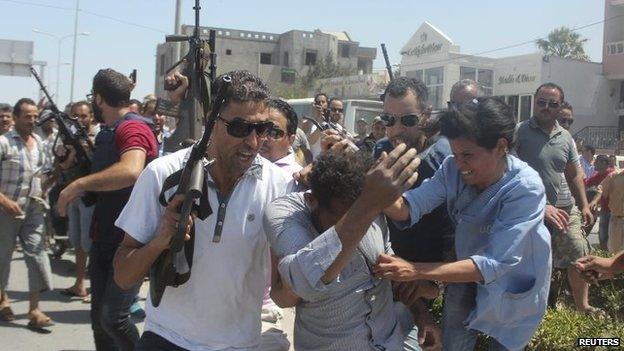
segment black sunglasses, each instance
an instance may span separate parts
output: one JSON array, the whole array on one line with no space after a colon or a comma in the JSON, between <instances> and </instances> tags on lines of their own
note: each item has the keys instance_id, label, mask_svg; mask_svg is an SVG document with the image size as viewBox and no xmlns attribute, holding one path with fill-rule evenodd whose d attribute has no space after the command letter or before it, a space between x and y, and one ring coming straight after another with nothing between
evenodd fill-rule
<instances>
[{"instance_id":1,"label":"black sunglasses","mask_svg":"<svg viewBox=\"0 0 624 351\"><path fill-rule=\"evenodd\" d=\"M244 138L248 136L255 130L258 137L266 137L269 133L272 128L273 130L274 124L270 121L258 122L252 123L236 118L231 121L224 120L220 115L216 117L225 124L228 135L238 138Z\"/></svg>"},{"instance_id":2,"label":"black sunglasses","mask_svg":"<svg viewBox=\"0 0 624 351\"><path fill-rule=\"evenodd\" d=\"M569 118L560 118L559 117L558 122L560 125L566 124L564 125L569 125L571 126L573 124L574 120Z\"/></svg>"},{"instance_id":3,"label":"black sunglasses","mask_svg":"<svg viewBox=\"0 0 624 351\"><path fill-rule=\"evenodd\" d=\"M394 115L387 113L382 113L380 116L386 127L391 127L395 124L397 119L399 119L401 124L407 127L413 127L419 122L420 116L415 114L411 114L405 115L399 117L395 117Z\"/></svg>"},{"instance_id":4,"label":"black sunglasses","mask_svg":"<svg viewBox=\"0 0 624 351\"><path fill-rule=\"evenodd\" d=\"M561 103L552 101L548 101L543 99L538 99L536 102L537 106L542 107L544 107L548 105L548 107L554 109L558 109L561 105Z\"/></svg>"},{"instance_id":5,"label":"black sunglasses","mask_svg":"<svg viewBox=\"0 0 624 351\"><path fill-rule=\"evenodd\" d=\"M337 112L341 113L343 112L343 108L331 108L330 110L333 112Z\"/></svg>"},{"instance_id":6,"label":"black sunglasses","mask_svg":"<svg viewBox=\"0 0 624 351\"><path fill-rule=\"evenodd\" d=\"M274 127L269 130L268 135L271 138L275 140L280 139L285 136L286 133L282 130L276 127Z\"/></svg>"}]
</instances>

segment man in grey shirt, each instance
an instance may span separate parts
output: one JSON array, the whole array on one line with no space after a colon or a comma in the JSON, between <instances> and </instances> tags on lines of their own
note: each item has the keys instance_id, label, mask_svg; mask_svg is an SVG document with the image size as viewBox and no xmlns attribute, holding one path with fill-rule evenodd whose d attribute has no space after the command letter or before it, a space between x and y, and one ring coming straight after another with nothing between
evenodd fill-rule
<instances>
[{"instance_id":1,"label":"man in grey shirt","mask_svg":"<svg viewBox=\"0 0 624 351\"><path fill-rule=\"evenodd\" d=\"M298 350L420 350L415 333L409 334L415 322L405 305L393 300L392 283L373 277L372 268L380 254L391 252L386 224L380 212L414 183L417 175L415 171L419 162L415 157L416 151L401 144L369 172L371 161L370 156L360 153L330 154L319 157L309 178L312 192L290 194L276 200L265 211L264 225L273 253L278 259L277 267L281 280L272 286L271 296L278 305L296 305L296 316L294 334L294 347ZM424 306L410 303L425 295L433 294L428 282L401 286L400 299L413 306L414 312ZM416 319L422 333L429 331L434 321ZM415 313L419 316L429 316L424 313Z\"/></svg>"},{"instance_id":2,"label":"man in grey shirt","mask_svg":"<svg viewBox=\"0 0 624 351\"><path fill-rule=\"evenodd\" d=\"M553 256L553 267L566 270L577 310L588 313L598 312L597 309L588 304L588 285L574 267L575 261L589 253L589 244L581 229L581 225L588 225L594 221L586 197L583 179L583 175L574 141L570 133L559 125L557 118L564 99L564 91L555 83L546 83L537 88L535 95L534 116L519 125L517 132L517 140L516 151L519 158L526 162L539 173L545 187L547 199L544 220L551 233ZM556 294L550 297L551 305L556 301ZM558 289L551 289L551 294Z\"/></svg>"}]
</instances>

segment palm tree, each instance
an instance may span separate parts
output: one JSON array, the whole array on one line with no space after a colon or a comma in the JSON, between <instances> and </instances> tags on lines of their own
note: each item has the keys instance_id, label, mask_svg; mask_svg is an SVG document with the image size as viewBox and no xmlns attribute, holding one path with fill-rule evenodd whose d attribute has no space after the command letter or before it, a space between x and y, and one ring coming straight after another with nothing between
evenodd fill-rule
<instances>
[{"instance_id":1,"label":"palm tree","mask_svg":"<svg viewBox=\"0 0 624 351\"><path fill-rule=\"evenodd\" d=\"M584 50L584 44L589 40L586 38L581 38L579 34L564 26L560 28L555 29L548 34L547 39L538 39L536 42L537 47L544 52L544 54L587 61L589 61L589 57Z\"/></svg>"}]
</instances>

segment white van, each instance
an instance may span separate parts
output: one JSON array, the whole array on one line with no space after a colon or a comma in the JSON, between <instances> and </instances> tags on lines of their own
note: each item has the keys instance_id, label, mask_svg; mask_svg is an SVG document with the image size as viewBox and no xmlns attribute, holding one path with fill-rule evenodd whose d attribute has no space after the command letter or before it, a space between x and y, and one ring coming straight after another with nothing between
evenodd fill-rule
<instances>
[{"instance_id":1,"label":"white van","mask_svg":"<svg viewBox=\"0 0 624 351\"><path fill-rule=\"evenodd\" d=\"M364 100L349 99L343 100L344 116L344 123L346 128L350 133L355 135L355 120L364 119L370 126L374 117L379 116L383 109L383 105L381 101L375 100ZM312 98L306 98L302 99L294 99L286 100L294 109L299 117L307 116L311 116L312 107L314 99Z\"/></svg>"}]
</instances>

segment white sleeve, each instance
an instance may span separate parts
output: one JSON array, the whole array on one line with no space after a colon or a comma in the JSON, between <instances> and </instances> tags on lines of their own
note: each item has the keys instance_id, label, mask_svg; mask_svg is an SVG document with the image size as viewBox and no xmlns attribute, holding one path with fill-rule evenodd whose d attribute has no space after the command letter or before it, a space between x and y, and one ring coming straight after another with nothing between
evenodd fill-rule
<instances>
[{"instance_id":1,"label":"white sleeve","mask_svg":"<svg viewBox=\"0 0 624 351\"><path fill-rule=\"evenodd\" d=\"M116 221L115 225L124 231L134 239L144 244L148 243L154 237L165 209L159 202L159 197L162 184L161 178L156 170L148 166L142 172L135 184L129 200Z\"/></svg>"}]
</instances>

